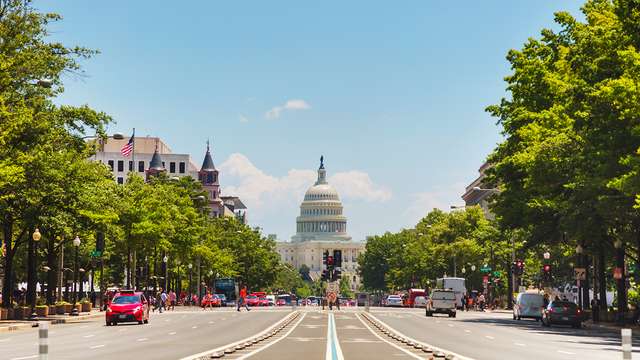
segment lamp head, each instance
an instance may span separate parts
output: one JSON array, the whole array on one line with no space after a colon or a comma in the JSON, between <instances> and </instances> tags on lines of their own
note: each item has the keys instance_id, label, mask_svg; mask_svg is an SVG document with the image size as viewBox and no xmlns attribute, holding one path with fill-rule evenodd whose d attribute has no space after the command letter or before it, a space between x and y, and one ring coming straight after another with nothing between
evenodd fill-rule
<instances>
[{"instance_id":1,"label":"lamp head","mask_svg":"<svg viewBox=\"0 0 640 360\"><path fill-rule=\"evenodd\" d=\"M41 239L41 233L40 233L38 228L35 228L35 229L32 235L33 240L37 242Z\"/></svg>"},{"instance_id":2,"label":"lamp head","mask_svg":"<svg viewBox=\"0 0 640 360\"><path fill-rule=\"evenodd\" d=\"M190 262L188 265L189 270L190 268L191 270L193 266Z\"/></svg>"},{"instance_id":3,"label":"lamp head","mask_svg":"<svg viewBox=\"0 0 640 360\"><path fill-rule=\"evenodd\" d=\"M168 262L168 257L165 255L163 258L163 262L166 263Z\"/></svg>"},{"instance_id":4,"label":"lamp head","mask_svg":"<svg viewBox=\"0 0 640 360\"><path fill-rule=\"evenodd\" d=\"M80 238L77 236L76 236L73 241L73 245L76 247L80 246L81 242Z\"/></svg>"}]
</instances>

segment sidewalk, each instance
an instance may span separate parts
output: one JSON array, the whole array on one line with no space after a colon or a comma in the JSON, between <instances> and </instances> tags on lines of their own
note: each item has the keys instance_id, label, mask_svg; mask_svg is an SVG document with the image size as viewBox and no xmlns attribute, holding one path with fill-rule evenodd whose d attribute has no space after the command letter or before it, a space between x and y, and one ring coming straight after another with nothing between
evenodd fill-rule
<instances>
[{"instance_id":1,"label":"sidewalk","mask_svg":"<svg viewBox=\"0 0 640 360\"><path fill-rule=\"evenodd\" d=\"M62 315L51 315L39 319L39 321L49 321L51 325L77 322L89 319L97 318L104 315L104 313L97 310L95 310L90 313L82 313L78 316ZM26 329L33 327L34 323L33 321L25 320L0 320L0 333L5 332Z\"/></svg>"}]
</instances>

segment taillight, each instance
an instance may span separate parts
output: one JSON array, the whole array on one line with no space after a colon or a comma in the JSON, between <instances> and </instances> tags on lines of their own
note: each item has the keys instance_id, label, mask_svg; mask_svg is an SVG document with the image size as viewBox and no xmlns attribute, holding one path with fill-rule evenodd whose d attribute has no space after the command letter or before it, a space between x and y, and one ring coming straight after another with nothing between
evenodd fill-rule
<instances>
[{"instance_id":1,"label":"taillight","mask_svg":"<svg viewBox=\"0 0 640 360\"><path fill-rule=\"evenodd\" d=\"M554 311L553 308L549 308L548 311L549 312L553 312Z\"/></svg>"},{"instance_id":2,"label":"taillight","mask_svg":"<svg viewBox=\"0 0 640 360\"><path fill-rule=\"evenodd\" d=\"M579 309L577 309L577 314L580 314L581 312L581 310Z\"/></svg>"}]
</instances>

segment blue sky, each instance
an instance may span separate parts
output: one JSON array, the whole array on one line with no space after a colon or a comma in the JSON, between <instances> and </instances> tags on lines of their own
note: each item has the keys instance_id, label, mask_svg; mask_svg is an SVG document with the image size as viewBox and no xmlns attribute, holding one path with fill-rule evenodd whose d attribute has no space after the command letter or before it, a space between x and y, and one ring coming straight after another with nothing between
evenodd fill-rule
<instances>
[{"instance_id":1,"label":"blue sky","mask_svg":"<svg viewBox=\"0 0 640 360\"><path fill-rule=\"evenodd\" d=\"M88 104L113 116L117 123L108 130L128 133L135 126L138 135L160 136L177 153L190 153L200 165L207 137L212 139L215 165L222 170L223 194L241 196L249 206L250 223L287 240L294 232L298 206L306 188L313 183L320 155L324 155L329 178L342 195L350 233L356 241L370 235L412 226L433 207L448 209L451 204L460 204L464 186L477 176L477 169L501 137L494 121L483 110L505 95L503 77L510 72L505 56L510 48L520 48L528 37L537 36L543 27L553 27L553 11L566 10L578 15L581 1L407 1L403 2L349 1L302 2L298 1L203 1L184 3L164 1L91 1L36 1L38 9L61 13L65 20L52 26L52 37L69 45L81 45L102 51L97 57L83 62L86 77L68 76L60 104Z\"/></svg>"}]
</instances>

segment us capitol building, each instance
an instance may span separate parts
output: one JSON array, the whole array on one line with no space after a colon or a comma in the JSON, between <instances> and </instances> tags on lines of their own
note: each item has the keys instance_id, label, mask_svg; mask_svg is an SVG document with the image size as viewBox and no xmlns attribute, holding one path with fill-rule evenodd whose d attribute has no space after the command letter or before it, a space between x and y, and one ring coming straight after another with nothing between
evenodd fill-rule
<instances>
[{"instance_id":1,"label":"us capitol building","mask_svg":"<svg viewBox=\"0 0 640 360\"><path fill-rule=\"evenodd\" d=\"M306 192L300 207L300 214L296 219L297 230L290 242L276 242L276 248L283 262L290 264L297 269L306 264L310 270L310 275L314 280L319 278L323 269L322 259L325 249L333 255L333 250L342 250L342 278L348 278L353 291L359 288L360 282L360 277L357 272L358 267L357 260L359 254L365 251L365 242L352 241L347 232L347 219L343 214L343 207L337 192L326 180L326 172L322 156L317 180Z\"/></svg>"}]
</instances>

